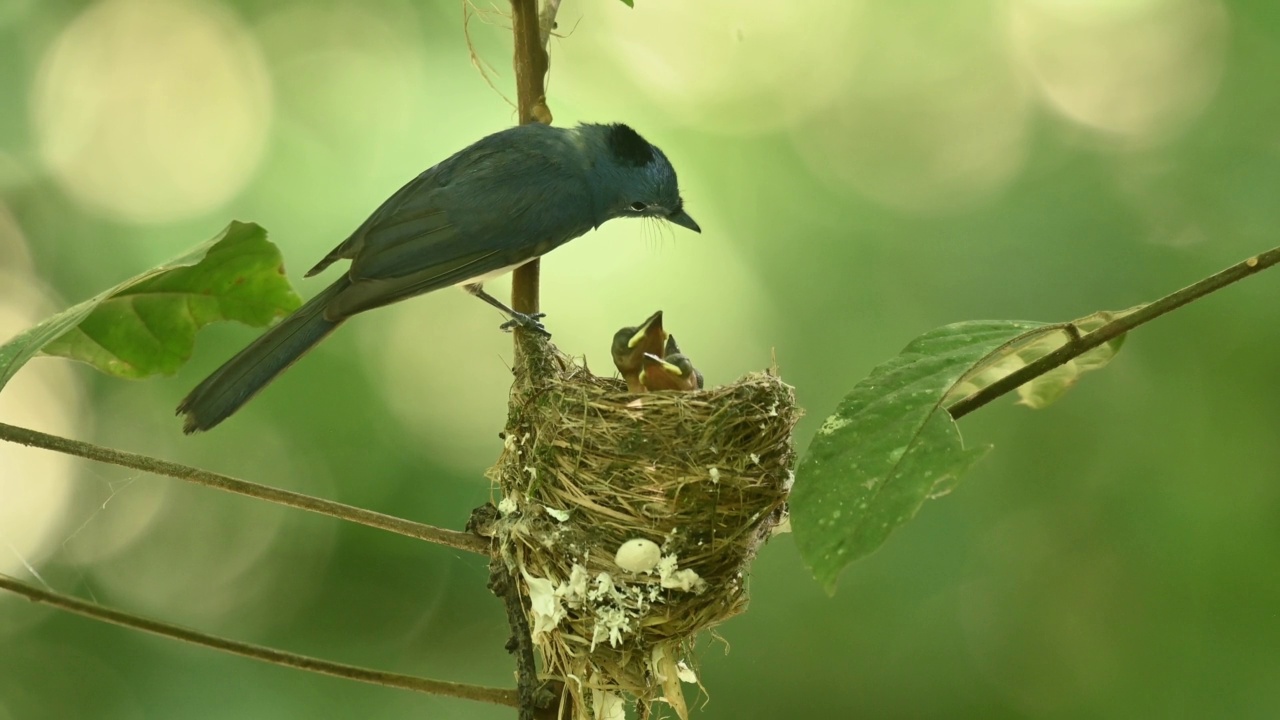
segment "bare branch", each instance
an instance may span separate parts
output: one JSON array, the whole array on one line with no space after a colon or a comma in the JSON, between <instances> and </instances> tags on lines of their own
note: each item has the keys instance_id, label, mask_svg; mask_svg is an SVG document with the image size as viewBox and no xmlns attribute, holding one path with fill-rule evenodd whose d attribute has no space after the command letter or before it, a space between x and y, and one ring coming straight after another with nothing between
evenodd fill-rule
<instances>
[{"instance_id":1,"label":"bare branch","mask_svg":"<svg viewBox=\"0 0 1280 720\"><path fill-rule=\"evenodd\" d=\"M514 63L516 79L519 120L521 124L536 122L550 123L552 118L546 104L544 80L548 67L548 58L541 36L537 0L511 0L514 41ZM530 315L539 311L540 262L536 259L514 270L512 284L512 309ZM518 353L521 344L518 337L530 334L516 332Z\"/></svg>"},{"instance_id":2,"label":"bare branch","mask_svg":"<svg viewBox=\"0 0 1280 720\"><path fill-rule=\"evenodd\" d=\"M550 37L556 26L556 20L561 0L544 0L544 5L539 18L539 29L543 53L546 53Z\"/></svg>"},{"instance_id":3,"label":"bare branch","mask_svg":"<svg viewBox=\"0 0 1280 720\"><path fill-rule=\"evenodd\" d=\"M950 406L947 410L955 420L985 405L999 397L1089 351L1169 312L1274 265L1280 262L1280 248L1275 248L1252 257L1156 301L1084 335L1071 337L1065 345Z\"/></svg>"},{"instance_id":4,"label":"bare branch","mask_svg":"<svg viewBox=\"0 0 1280 720\"><path fill-rule=\"evenodd\" d=\"M511 707L517 707L516 691L442 681L348 665L227 639L117 610L33 586L6 575L0 574L0 588L25 597L34 602L43 603L67 612L128 628L166 637L268 663L371 684L423 693L491 703Z\"/></svg>"},{"instance_id":5,"label":"bare branch","mask_svg":"<svg viewBox=\"0 0 1280 720\"><path fill-rule=\"evenodd\" d=\"M549 63L546 47L559 0L547 0L547 11L540 22L537 0L511 0L514 42L513 61L515 69L519 118L521 124L536 122L551 123L552 117L545 98L545 78ZM512 571L497 556L490 564L490 588L504 600L513 636L508 646L517 656L518 720L534 720L538 711L537 693L539 685L525 612ZM532 314L539 311L540 261L536 259L514 270L512 284L512 308L518 312ZM538 356L539 344L546 341L527 332L515 332L515 362L517 368L525 367L530 359Z\"/></svg>"},{"instance_id":6,"label":"bare branch","mask_svg":"<svg viewBox=\"0 0 1280 720\"><path fill-rule=\"evenodd\" d=\"M437 544L484 555L490 555L489 541L465 532L455 531L418 523L328 500L237 479L205 470L146 456L52 435L0 422L0 439L128 468L170 477L205 486L356 523Z\"/></svg>"}]
</instances>

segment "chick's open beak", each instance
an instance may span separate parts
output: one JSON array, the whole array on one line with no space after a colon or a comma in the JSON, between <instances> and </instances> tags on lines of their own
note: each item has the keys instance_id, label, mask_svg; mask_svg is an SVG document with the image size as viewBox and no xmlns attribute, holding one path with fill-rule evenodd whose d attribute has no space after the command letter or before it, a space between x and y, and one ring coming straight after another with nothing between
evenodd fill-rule
<instances>
[{"instance_id":1,"label":"chick's open beak","mask_svg":"<svg viewBox=\"0 0 1280 720\"><path fill-rule=\"evenodd\" d=\"M614 336L611 352L614 363L628 386L629 392L643 392L645 388L639 379L645 353L661 353L667 342L668 336L662 325L662 311L657 311L637 327L628 327L620 329Z\"/></svg>"}]
</instances>

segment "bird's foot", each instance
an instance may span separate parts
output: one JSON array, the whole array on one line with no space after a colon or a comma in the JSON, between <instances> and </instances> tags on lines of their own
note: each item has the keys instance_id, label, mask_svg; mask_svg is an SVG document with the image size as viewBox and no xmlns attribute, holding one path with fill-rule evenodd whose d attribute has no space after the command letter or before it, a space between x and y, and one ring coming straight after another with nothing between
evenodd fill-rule
<instances>
[{"instance_id":1,"label":"bird's foot","mask_svg":"<svg viewBox=\"0 0 1280 720\"><path fill-rule=\"evenodd\" d=\"M539 320L547 315L543 313L523 314L525 313L511 312L511 319L500 326L500 329L510 332L514 328L519 327L534 333L542 335L549 338L551 335Z\"/></svg>"}]
</instances>

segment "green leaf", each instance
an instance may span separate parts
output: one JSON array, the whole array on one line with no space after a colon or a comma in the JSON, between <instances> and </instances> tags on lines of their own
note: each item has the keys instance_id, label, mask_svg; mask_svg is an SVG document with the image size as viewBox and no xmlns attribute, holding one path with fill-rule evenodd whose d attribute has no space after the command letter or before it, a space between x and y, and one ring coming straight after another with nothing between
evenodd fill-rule
<instances>
[{"instance_id":1,"label":"green leaf","mask_svg":"<svg viewBox=\"0 0 1280 720\"><path fill-rule=\"evenodd\" d=\"M994 352L955 386L949 395L946 404L960 400L982 389L1015 371L1064 346L1073 337L1084 337L1109 323L1142 308L1138 306L1121 312L1102 311L1067 323L1044 326L1041 331L1014 340L998 351ZM1034 409L1041 409L1056 401L1077 382L1081 374L1102 368L1111 361L1123 345L1125 336L1121 335L1017 387L1018 403Z\"/></svg>"},{"instance_id":2,"label":"green leaf","mask_svg":"<svg viewBox=\"0 0 1280 720\"><path fill-rule=\"evenodd\" d=\"M140 378L158 374L172 374L191 357L196 332L202 327L218 320L235 320L254 326L263 326L298 307L301 301L286 279L279 249L266 239L266 231L256 224L232 222L222 233L181 256L49 318L0 346L0 389L37 352L87 362L105 373L126 378Z\"/></svg>"},{"instance_id":3,"label":"green leaf","mask_svg":"<svg viewBox=\"0 0 1280 720\"><path fill-rule=\"evenodd\" d=\"M1020 321L975 321L954 324L930 331L910 343L901 354L879 366L848 395L817 432L799 466L790 502L793 531L800 552L828 593L833 592L838 574L847 564L877 549L894 529L914 516L926 499L948 493L960 478L990 447L966 448L943 402L955 384L989 356L1021 338L1044 333L1044 323Z\"/></svg>"},{"instance_id":4,"label":"green leaf","mask_svg":"<svg viewBox=\"0 0 1280 720\"><path fill-rule=\"evenodd\" d=\"M629 7L634 7L634 0L621 0L621 2L622 2Z\"/></svg>"},{"instance_id":5,"label":"green leaf","mask_svg":"<svg viewBox=\"0 0 1280 720\"><path fill-rule=\"evenodd\" d=\"M1020 386L1017 390L1019 403L1033 409L1041 409L1056 401L1077 382L1081 374L1102 368L1110 362L1122 347L1126 336L1121 335ZM1120 312L1102 311L1072 322L1080 336L1084 336L1102 326L1138 309L1136 307ZM1068 333L1057 333L1030 344L1022 354L1026 363L1060 348L1068 341Z\"/></svg>"}]
</instances>

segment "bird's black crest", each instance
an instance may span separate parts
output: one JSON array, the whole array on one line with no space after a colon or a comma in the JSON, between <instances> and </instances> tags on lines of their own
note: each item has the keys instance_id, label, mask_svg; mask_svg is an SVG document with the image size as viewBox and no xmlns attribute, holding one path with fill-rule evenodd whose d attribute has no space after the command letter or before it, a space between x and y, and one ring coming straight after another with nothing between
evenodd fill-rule
<instances>
[{"instance_id":1,"label":"bird's black crest","mask_svg":"<svg viewBox=\"0 0 1280 720\"><path fill-rule=\"evenodd\" d=\"M653 147L629 126L622 124L615 124L610 126L608 137L608 145L614 156L620 163L637 167L647 165L655 159Z\"/></svg>"}]
</instances>

